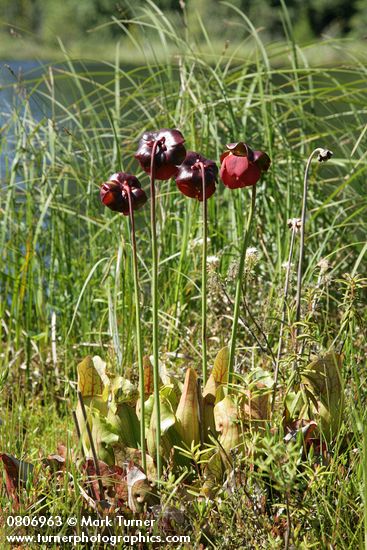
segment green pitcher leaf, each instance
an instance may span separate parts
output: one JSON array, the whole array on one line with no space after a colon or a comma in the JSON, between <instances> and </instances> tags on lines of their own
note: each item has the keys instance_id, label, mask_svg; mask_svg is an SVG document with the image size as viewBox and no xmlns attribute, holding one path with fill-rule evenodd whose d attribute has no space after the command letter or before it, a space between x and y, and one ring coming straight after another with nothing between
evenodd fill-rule
<instances>
[{"instance_id":1,"label":"green pitcher leaf","mask_svg":"<svg viewBox=\"0 0 367 550\"><path fill-rule=\"evenodd\" d=\"M127 403L135 405L139 395L139 392L136 386L127 379L121 376L117 376L112 379L111 384L111 392L113 400L117 403Z\"/></svg>"},{"instance_id":2,"label":"green pitcher leaf","mask_svg":"<svg viewBox=\"0 0 367 550\"><path fill-rule=\"evenodd\" d=\"M314 403L313 405L320 418L322 432L328 441L332 439L338 434L342 419L344 410L344 385L342 375L342 356L332 351L321 357L316 359L306 368L302 374L302 380L306 386L306 390L312 394Z\"/></svg>"},{"instance_id":3,"label":"green pitcher leaf","mask_svg":"<svg viewBox=\"0 0 367 550\"><path fill-rule=\"evenodd\" d=\"M92 419L92 436L98 458L110 465L114 465L114 454L111 445L118 442L120 436L116 432L116 428L103 416L95 410L91 413Z\"/></svg>"},{"instance_id":4,"label":"green pitcher leaf","mask_svg":"<svg viewBox=\"0 0 367 550\"><path fill-rule=\"evenodd\" d=\"M197 390L198 392L197 379L197 374L193 369L189 368L186 372L184 387L181 398L176 411L176 414L178 429L182 437L182 441L191 447L192 442L196 443L200 442L199 414L199 408Z\"/></svg>"},{"instance_id":5,"label":"green pitcher leaf","mask_svg":"<svg viewBox=\"0 0 367 550\"><path fill-rule=\"evenodd\" d=\"M113 428L116 434L118 434L120 442L127 447L138 448L140 444L140 432L139 421L135 409L126 403L118 403L115 413L110 410L107 416L107 420Z\"/></svg>"},{"instance_id":6,"label":"green pitcher leaf","mask_svg":"<svg viewBox=\"0 0 367 550\"><path fill-rule=\"evenodd\" d=\"M223 400L216 404L214 410L215 426L220 435L219 435L218 439L225 452L223 455L223 460L228 463L228 458L232 449L238 449L241 442L238 409L237 405L230 396L226 396Z\"/></svg>"},{"instance_id":7,"label":"green pitcher leaf","mask_svg":"<svg viewBox=\"0 0 367 550\"><path fill-rule=\"evenodd\" d=\"M209 459L204 469L204 477L205 481L201 489L201 494L208 498L213 498L213 497L218 486L221 483L223 475L223 464L220 452L216 449L212 454Z\"/></svg>"}]
</instances>

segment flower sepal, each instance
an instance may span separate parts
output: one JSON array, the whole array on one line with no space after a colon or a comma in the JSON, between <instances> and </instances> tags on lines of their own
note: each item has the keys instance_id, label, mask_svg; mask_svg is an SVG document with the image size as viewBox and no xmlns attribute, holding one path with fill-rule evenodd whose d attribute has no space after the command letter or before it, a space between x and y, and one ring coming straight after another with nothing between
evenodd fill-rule
<instances>
[{"instance_id":1,"label":"flower sepal","mask_svg":"<svg viewBox=\"0 0 367 550\"><path fill-rule=\"evenodd\" d=\"M139 162L144 171L149 174L151 170L151 158L154 150L154 175L156 179L163 180L167 180L176 175L178 170L177 165L181 164L185 158L186 154L186 150L184 146L184 138L181 132L175 129L160 129L162 130L148 132L144 133L140 139L135 157Z\"/></svg>"},{"instance_id":2,"label":"flower sepal","mask_svg":"<svg viewBox=\"0 0 367 550\"><path fill-rule=\"evenodd\" d=\"M218 172L218 168L214 161L207 159L200 154L189 150L184 161L178 168L178 172L176 176L176 184L181 193L191 198L197 198L200 202L204 200L202 176L202 168L203 168L205 187L205 199L210 198L214 193L216 189L216 181Z\"/></svg>"}]
</instances>

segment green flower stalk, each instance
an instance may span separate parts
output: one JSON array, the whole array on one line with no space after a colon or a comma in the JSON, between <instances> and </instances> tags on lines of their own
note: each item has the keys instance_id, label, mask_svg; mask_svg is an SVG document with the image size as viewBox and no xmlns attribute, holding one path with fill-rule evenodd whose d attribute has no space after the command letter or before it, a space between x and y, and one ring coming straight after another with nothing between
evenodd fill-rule
<instances>
[{"instance_id":1,"label":"green flower stalk","mask_svg":"<svg viewBox=\"0 0 367 550\"><path fill-rule=\"evenodd\" d=\"M141 403L140 442L142 458L142 465L145 472L146 468L146 456L144 394L144 377L143 348L141 322L139 292L139 280L136 238L134 210L142 207L148 199L141 187L139 180L133 175L121 172L111 175L108 182L104 183L100 190L100 196L102 203L114 211L119 212L130 218L130 234L132 249L133 268L134 278L134 294L136 321L136 331L139 377L139 391Z\"/></svg>"},{"instance_id":2,"label":"green flower stalk","mask_svg":"<svg viewBox=\"0 0 367 550\"><path fill-rule=\"evenodd\" d=\"M318 162L324 162L330 159L333 153L327 149L316 148L310 155L307 161L304 177L303 191L302 206L301 223L300 246L300 250L298 266L297 279L296 308L296 323L299 323L301 315L301 300L302 288L303 266L305 236L305 226L307 207L308 178L310 166L314 156L318 154ZM295 333L298 334L298 326Z\"/></svg>"},{"instance_id":3,"label":"green flower stalk","mask_svg":"<svg viewBox=\"0 0 367 550\"><path fill-rule=\"evenodd\" d=\"M246 252L250 242L251 233L251 229L255 211L256 195L256 184L252 188L251 204L247 222L243 238L242 247L238 270L237 279L232 327L230 344L228 376L228 386L233 382L234 362L235 360L236 344L241 303L242 299L242 284L245 265Z\"/></svg>"},{"instance_id":4,"label":"green flower stalk","mask_svg":"<svg viewBox=\"0 0 367 550\"><path fill-rule=\"evenodd\" d=\"M150 175L150 191L151 195L150 210L152 261L152 281L151 286L153 339L153 366L154 396L156 424L156 454L157 482L160 483L162 475L161 438L161 414L159 384L160 380L159 373L159 337L158 314L159 310L158 295L158 255L156 225L156 202L155 179L167 180L176 175L178 170L176 166L184 160L186 153L183 135L177 130L162 129L156 132L145 133L140 140L135 156L144 170Z\"/></svg>"},{"instance_id":5,"label":"green flower stalk","mask_svg":"<svg viewBox=\"0 0 367 550\"><path fill-rule=\"evenodd\" d=\"M202 318L202 329L201 333L202 345L202 365L203 385L205 386L207 379L207 264L207 245L208 225L206 189L204 167L203 163L199 163L201 172L202 180L203 199L202 206L202 211L203 215L202 219L203 225L203 238L202 261L202 312L201 310Z\"/></svg>"},{"instance_id":6,"label":"green flower stalk","mask_svg":"<svg viewBox=\"0 0 367 550\"><path fill-rule=\"evenodd\" d=\"M161 423L160 404L159 381L159 338L158 315L158 254L157 245L156 222L156 206L155 183L155 154L158 147L158 142L154 142L151 157L150 180L150 189L151 197L150 206L151 236L152 258L152 284L151 288L152 306L153 342L153 368L154 390L154 398L156 421L156 443L157 453L156 457L157 475L158 482L160 481L162 474L161 447Z\"/></svg>"},{"instance_id":7,"label":"green flower stalk","mask_svg":"<svg viewBox=\"0 0 367 550\"><path fill-rule=\"evenodd\" d=\"M145 427L145 392L144 369L144 357L142 336L141 323L141 318L139 294L139 280L137 254L134 211L132 205L132 196L129 188L128 195L129 207L130 229L132 245L133 257L134 287L135 315L136 313L136 333L138 358L139 380L139 393L141 406L140 421L140 441L142 457L142 466L145 473L146 471L146 450Z\"/></svg>"},{"instance_id":8,"label":"green flower stalk","mask_svg":"<svg viewBox=\"0 0 367 550\"><path fill-rule=\"evenodd\" d=\"M205 385L207 381L207 264L208 217L207 206L207 200L215 193L218 170L217 166L214 161L207 159L200 154L189 150L184 161L180 166L176 178L176 185L183 194L189 197L194 198L202 202L202 224L203 228L202 235L203 239L202 258L202 283L201 292L202 296L201 305L202 326L201 330L202 352L202 366L203 384Z\"/></svg>"},{"instance_id":9,"label":"green flower stalk","mask_svg":"<svg viewBox=\"0 0 367 550\"><path fill-rule=\"evenodd\" d=\"M242 296L242 285L245 263L247 249L249 245L251 234L251 229L255 211L256 193L256 184L264 173L270 168L271 161L267 154L262 151L253 151L245 142L237 142L235 143L227 144L227 150L221 156L221 163L220 176L225 186L231 189L236 189L246 187L252 187L252 196L250 209L243 239L237 278L232 327L229 357L228 388L233 380L236 345L238 326Z\"/></svg>"},{"instance_id":10,"label":"green flower stalk","mask_svg":"<svg viewBox=\"0 0 367 550\"><path fill-rule=\"evenodd\" d=\"M277 389L279 372L279 366L282 352L283 336L286 315L287 303L289 288L290 274L295 240L295 236L300 227L301 220L296 218L288 220L288 227L292 230L287 264L286 262L286 274L283 293L282 315L279 333L278 346L274 375L274 380L271 411L273 415L275 405L276 393Z\"/></svg>"}]
</instances>

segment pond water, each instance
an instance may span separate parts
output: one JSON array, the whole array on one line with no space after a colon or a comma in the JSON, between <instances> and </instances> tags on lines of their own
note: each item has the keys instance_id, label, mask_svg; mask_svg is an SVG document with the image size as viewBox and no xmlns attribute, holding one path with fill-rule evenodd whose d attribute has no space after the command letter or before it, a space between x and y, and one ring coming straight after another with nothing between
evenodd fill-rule
<instances>
[{"instance_id":1,"label":"pond water","mask_svg":"<svg viewBox=\"0 0 367 550\"><path fill-rule=\"evenodd\" d=\"M11 124L8 125L10 118L15 112L19 113L21 120L24 104L24 98L28 98L33 120L37 122L52 116L51 103L46 97L42 97L43 92L48 97L50 93L45 82L46 78L50 78L49 69L53 68L54 85L58 100L66 107L73 103L76 99L75 94L75 85L70 77L62 75L61 71L68 70L67 64L42 62L34 60L25 60L11 61L1 60L0 65L0 127L2 131L2 146L0 150L0 179L3 174L5 158L11 161L14 145L13 141L14 135L11 130ZM76 73L93 74L92 80L103 82L111 78L112 69L102 64L89 64L85 66L78 63L73 63ZM87 94L92 89L93 83L83 82L83 88Z\"/></svg>"},{"instance_id":2,"label":"pond water","mask_svg":"<svg viewBox=\"0 0 367 550\"><path fill-rule=\"evenodd\" d=\"M26 89L21 87L23 81L39 77L45 69L43 64L34 60L16 61L6 61L2 60L0 63L0 125L2 136L2 146L0 150L0 178L4 173L6 160L11 162L12 158L12 142L13 136L12 132L7 129L7 124L13 110L19 108L22 103ZM36 100L31 96L30 102L35 119L40 121L47 113L47 108Z\"/></svg>"}]
</instances>

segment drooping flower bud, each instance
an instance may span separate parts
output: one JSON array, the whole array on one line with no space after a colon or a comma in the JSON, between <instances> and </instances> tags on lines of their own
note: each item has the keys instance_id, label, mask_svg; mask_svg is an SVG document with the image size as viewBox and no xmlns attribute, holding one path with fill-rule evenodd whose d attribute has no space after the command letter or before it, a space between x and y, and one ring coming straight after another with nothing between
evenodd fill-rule
<instances>
[{"instance_id":1,"label":"drooping flower bud","mask_svg":"<svg viewBox=\"0 0 367 550\"><path fill-rule=\"evenodd\" d=\"M324 162L328 160L333 156L333 152L327 149L321 149L319 150L318 161L320 162Z\"/></svg>"},{"instance_id":2,"label":"drooping flower bud","mask_svg":"<svg viewBox=\"0 0 367 550\"><path fill-rule=\"evenodd\" d=\"M154 174L156 179L167 180L176 175L178 170L177 166L181 164L184 160L186 155L186 150L184 146L184 138L180 131L175 129L163 129L153 132L147 132L141 137L135 157L139 162L144 171L150 174L151 168L151 157L154 149Z\"/></svg>"},{"instance_id":3,"label":"drooping flower bud","mask_svg":"<svg viewBox=\"0 0 367 550\"><path fill-rule=\"evenodd\" d=\"M102 184L100 191L100 196L101 202L112 210L123 214L127 216L130 212L129 203L129 192L131 195L131 201L133 210L136 210L142 207L147 201L147 197L138 179L133 175L121 172L111 175L108 181Z\"/></svg>"},{"instance_id":4,"label":"drooping flower bud","mask_svg":"<svg viewBox=\"0 0 367 550\"><path fill-rule=\"evenodd\" d=\"M220 175L224 185L232 189L255 185L260 178L262 173L267 171L270 167L271 161L268 155L261 151L253 151L245 142L232 143L227 145L228 150L221 155L221 164Z\"/></svg>"},{"instance_id":5,"label":"drooping flower bud","mask_svg":"<svg viewBox=\"0 0 367 550\"><path fill-rule=\"evenodd\" d=\"M207 199L213 195L216 189L216 181L218 172L218 168L214 161L207 159L198 153L189 150L184 161L178 168L178 173L176 177L176 183L179 190L185 195L189 197L198 199L199 201L203 201L203 192L202 169L203 168L205 184L205 198Z\"/></svg>"}]
</instances>

